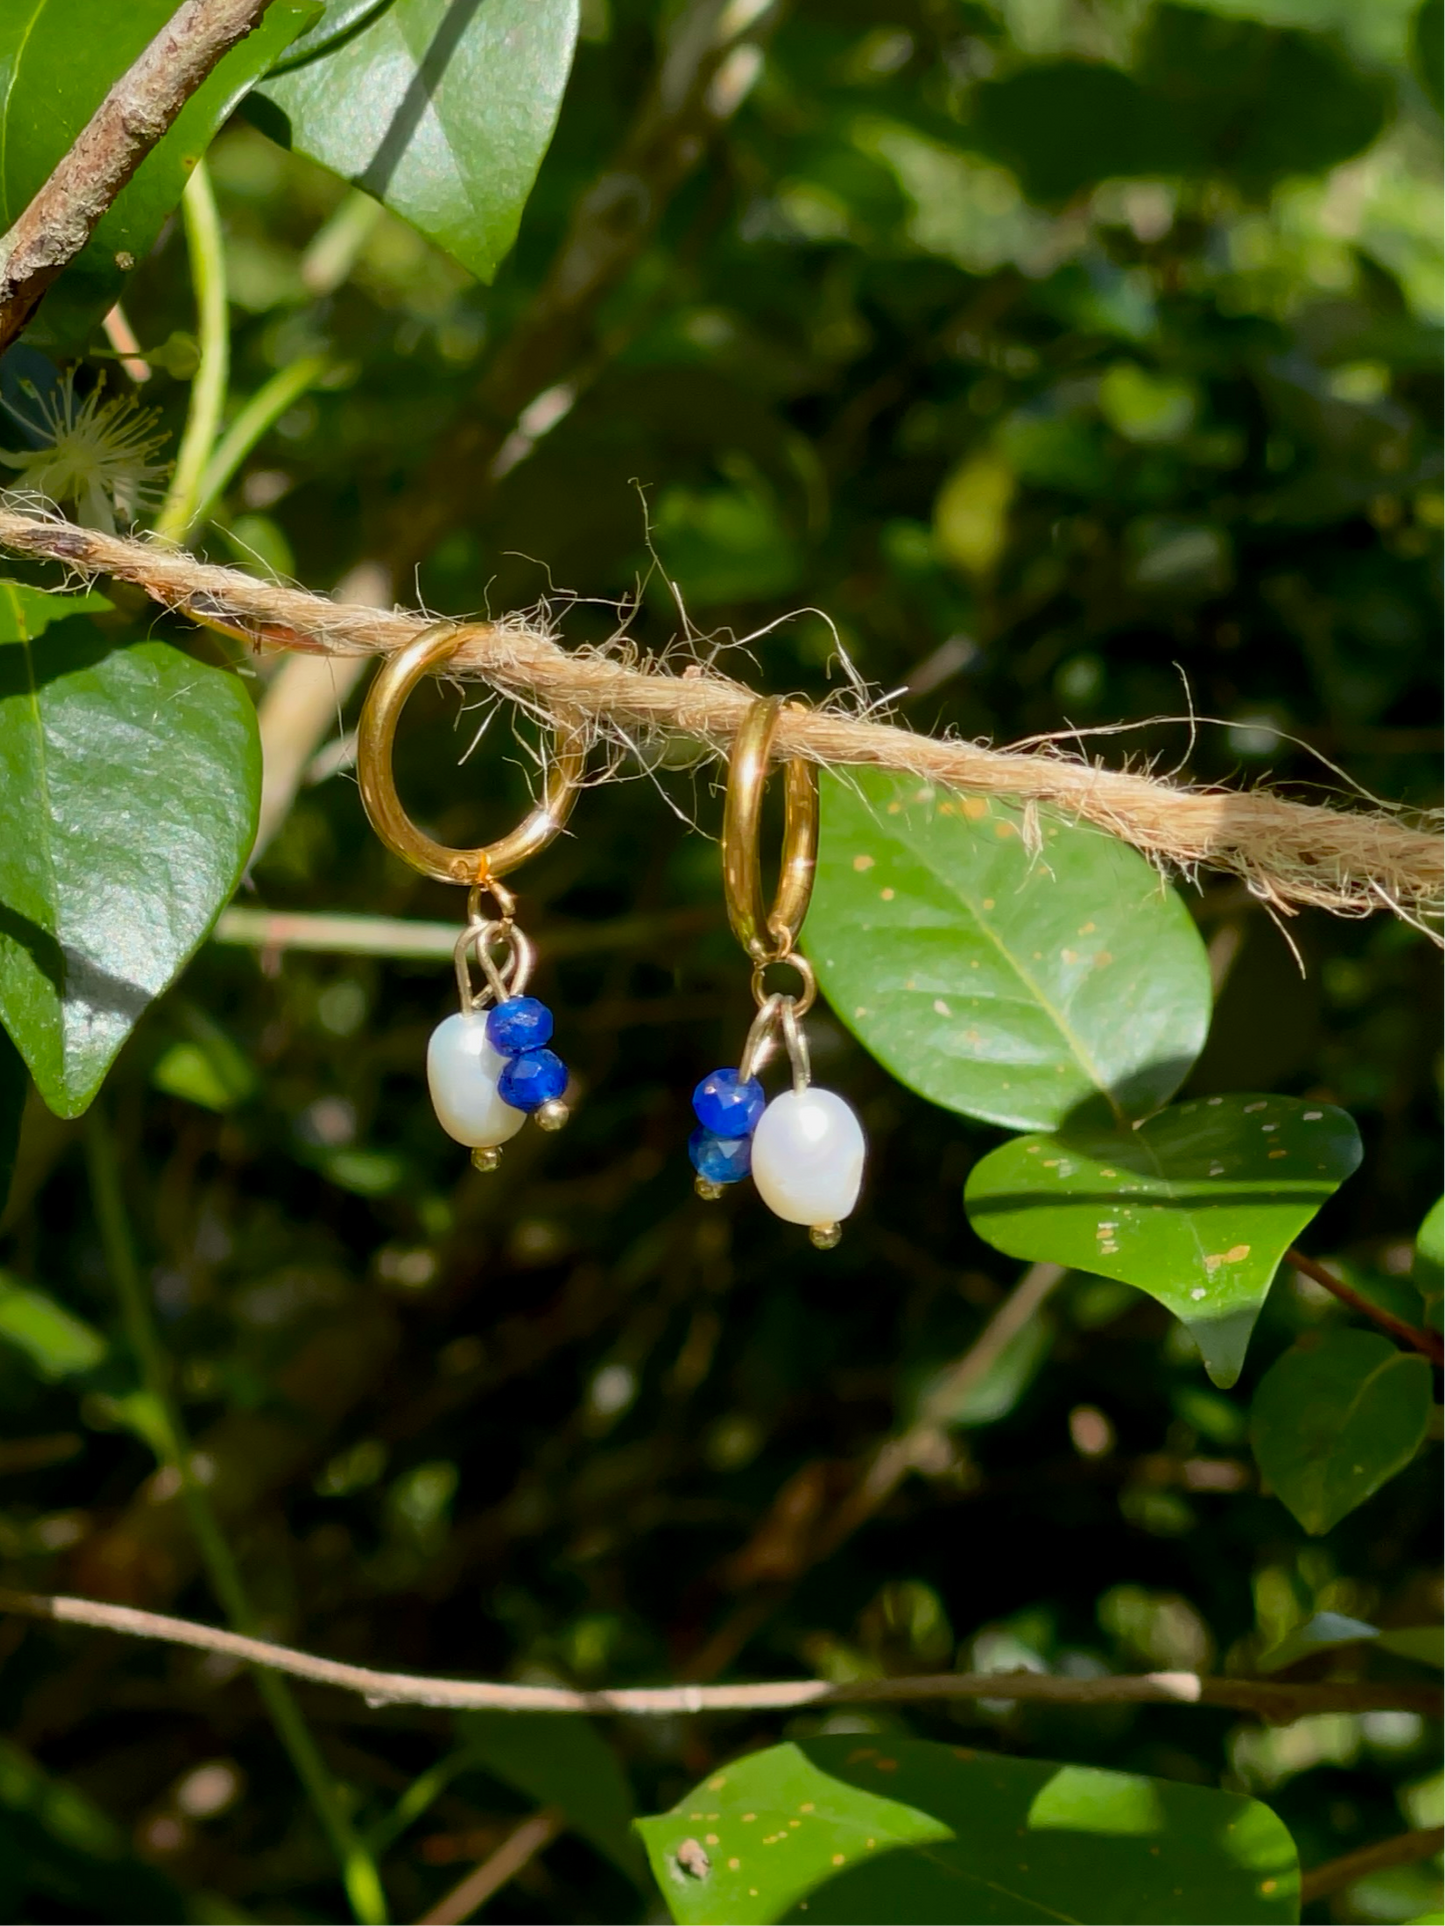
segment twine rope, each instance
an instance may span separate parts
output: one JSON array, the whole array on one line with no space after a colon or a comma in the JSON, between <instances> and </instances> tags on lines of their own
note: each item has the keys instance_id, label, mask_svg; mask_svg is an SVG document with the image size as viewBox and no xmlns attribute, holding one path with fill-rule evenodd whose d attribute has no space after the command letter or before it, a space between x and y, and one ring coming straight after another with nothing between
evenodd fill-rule
<instances>
[{"instance_id":1,"label":"twine rope","mask_svg":"<svg viewBox=\"0 0 1445 1926\"><path fill-rule=\"evenodd\" d=\"M1018 749L997 749L948 737L933 737L831 706L783 708L775 737L775 754L833 767L868 766L910 774L924 781L1057 812L1120 837L1162 870L1192 876L1204 868L1232 874L1277 915L1312 906L1350 917L1387 909L1420 927L1445 904L1445 874L1439 816L1378 805L1343 807L1299 802L1265 790L1197 787L1147 772L1104 768L1054 742ZM599 738L628 745L665 736L689 738L716 754L724 753L756 697L754 691L701 659L645 656L625 636L606 647L564 648L543 613L470 624L446 673L479 681L544 717L582 717ZM176 546L85 529L50 511L7 497L0 501L0 550L58 564L87 581L103 575L132 584L170 612L240 638L255 650L299 650L322 655L388 654L408 644L435 616L338 603L304 590L207 563Z\"/></svg>"}]
</instances>

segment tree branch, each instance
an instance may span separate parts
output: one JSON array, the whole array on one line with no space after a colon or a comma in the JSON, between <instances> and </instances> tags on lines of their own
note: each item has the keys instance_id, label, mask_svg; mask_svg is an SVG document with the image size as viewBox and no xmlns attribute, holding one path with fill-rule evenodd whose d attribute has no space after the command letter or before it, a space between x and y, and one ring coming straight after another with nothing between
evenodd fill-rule
<instances>
[{"instance_id":1,"label":"tree branch","mask_svg":"<svg viewBox=\"0 0 1445 1926\"><path fill-rule=\"evenodd\" d=\"M1299 1901L1304 1905L1334 1893L1371 1873L1434 1856L1445 1847L1445 1827L1436 1826L1408 1832L1342 1856L1302 1874Z\"/></svg>"},{"instance_id":2,"label":"tree branch","mask_svg":"<svg viewBox=\"0 0 1445 1926\"><path fill-rule=\"evenodd\" d=\"M1250 1713L1278 1724L1320 1711L1404 1710L1438 1716L1440 1688L1429 1684L1353 1682L1301 1683L1205 1677L1187 1671L1083 1679L1019 1672L900 1677L835 1684L810 1678L748 1685L685 1685L594 1690L470 1681L383 1672L318 1657L247 1636L161 1614L79 1598L0 1590L0 1610L27 1617L88 1626L226 1655L315 1683L361 1694L370 1705L405 1704L452 1709L657 1716L711 1712L784 1711L803 1706L960 1699L1063 1704L1197 1704Z\"/></svg>"},{"instance_id":3,"label":"tree branch","mask_svg":"<svg viewBox=\"0 0 1445 1926\"><path fill-rule=\"evenodd\" d=\"M19 335L50 284L87 243L98 222L222 57L256 26L272 0L187 0L110 90L76 140L0 244L0 353Z\"/></svg>"},{"instance_id":4,"label":"tree branch","mask_svg":"<svg viewBox=\"0 0 1445 1926\"><path fill-rule=\"evenodd\" d=\"M782 711L776 741L777 756L891 769L966 791L1050 808L1116 835L1161 866L1189 873L1207 866L1237 875L1278 914L1309 904L1352 916L1386 907L1416 923L1445 898L1445 867L1439 836L1385 810L1347 810L1297 803L1261 790L1241 792L1195 788L1139 773L1105 769L1066 754L1055 744L998 751L965 741L926 737L834 707L792 706ZM682 661L644 657L622 636L613 648L565 650L539 618L514 617L468 625L468 638L448 664L448 674L484 679L503 695L549 717L583 717L600 736L620 746L648 737L682 736L719 751L729 743L755 698L752 690L690 656ZM404 646L429 625L425 616L346 604L198 561L185 551L81 528L11 497L0 503L0 549L137 584L160 605L261 648L295 649L318 655L388 654Z\"/></svg>"},{"instance_id":5,"label":"tree branch","mask_svg":"<svg viewBox=\"0 0 1445 1926\"><path fill-rule=\"evenodd\" d=\"M419 1921L417 1926L458 1926L473 1916L484 1904L566 1829L566 1813L558 1807L540 1808L516 1826L500 1846L442 1897Z\"/></svg>"},{"instance_id":6,"label":"tree branch","mask_svg":"<svg viewBox=\"0 0 1445 1926\"><path fill-rule=\"evenodd\" d=\"M1399 1341L1422 1353L1437 1366L1445 1364L1445 1342L1440 1334L1425 1328L1417 1328L1375 1303L1296 1248L1290 1247L1284 1258L1297 1271L1307 1276L1358 1313L1369 1319Z\"/></svg>"}]
</instances>

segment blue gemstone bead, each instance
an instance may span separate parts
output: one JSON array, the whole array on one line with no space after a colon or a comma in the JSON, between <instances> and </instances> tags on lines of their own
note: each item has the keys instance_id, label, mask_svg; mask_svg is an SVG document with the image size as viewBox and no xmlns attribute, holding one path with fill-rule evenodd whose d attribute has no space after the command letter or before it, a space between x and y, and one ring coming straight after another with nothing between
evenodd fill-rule
<instances>
[{"instance_id":1,"label":"blue gemstone bead","mask_svg":"<svg viewBox=\"0 0 1445 1926\"><path fill-rule=\"evenodd\" d=\"M494 1007L488 1014L486 1030L488 1040L499 1053L509 1056L540 1048L550 1042L553 1032L553 1017L547 1006L534 997L520 996L507 999Z\"/></svg>"},{"instance_id":2,"label":"blue gemstone bead","mask_svg":"<svg viewBox=\"0 0 1445 1926\"><path fill-rule=\"evenodd\" d=\"M698 1083L693 1096L693 1105L697 1118L704 1129L724 1138L745 1137L753 1131L765 1107L765 1094L759 1081L754 1077L740 1083L735 1068L721 1068Z\"/></svg>"},{"instance_id":3,"label":"blue gemstone bead","mask_svg":"<svg viewBox=\"0 0 1445 1926\"><path fill-rule=\"evenodd\" d=\"M709 1182L725 1185L738 1182L749 1174L751 1159L751 1137L723 1137L702 1126L692 1131L688 1147L690 1159L697 1173Z\"/></svg>"},{"instance_id":4,"label":"blue gemstone bead","mask_svg":"<svg viewBox=\"0 0 1445 1926\"><path fill-rule=\"evenodd\" d=\"M568 1083L568 1073L561 1059L549 1049L542 1048L524 1052L511 1058L502 1070L497 1087L504 1102L526 1112L533 1112L550 1100L561 1097Z\"/></svg>"}]
</instances>

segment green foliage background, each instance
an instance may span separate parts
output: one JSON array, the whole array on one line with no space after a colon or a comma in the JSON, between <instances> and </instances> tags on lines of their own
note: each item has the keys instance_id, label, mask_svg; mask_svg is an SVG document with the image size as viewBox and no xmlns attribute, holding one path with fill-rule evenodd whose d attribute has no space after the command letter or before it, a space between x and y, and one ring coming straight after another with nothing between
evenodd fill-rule
<instances>
[{"instance_id":1,"label":"green foliage background","mask_svg":"<svg viewBox=\"0 0 1445 1926\"><path fill-rule=\"evenodd\" d=\"M845 686L842 655L915 726L1004 739L1130 724L1090 748L1305 793L1336 778L1413 805L1439 800L1439 9L1382 1L804 0L781 14L748 99L545 377L549 404L492 420L572 211L626 140L667 23L647 0L586 0L572 78L515 245L490 286L278 138L298 83L284 75L223 131L209 158L225 230L236 395L313 356L316 370L226 491L197 545L326 588L380 557L406 598L453 613L544 605L570 641L668 643L685 625L749 681L821 699ZM808 1553L858 1462L916 1411L1019 1275L964 1219L963 1182L1002 1138L905 1090L821 1007L811 1024L817 1074L861 1109L872 1145L867 1197L840 1250L821 1255L748 1196L699 1205L684 1152L695 1079L736 1055L751 1009L718 888L714 773L643 746L578 806L573 833L517 879L581 1102L564 1137L522 1136L490 1182L435 1127L421 1075L426 1036L452 1000L447 967L210 945L140 1024L99 1100L143 1270L213 1497L269 1636L384 1668L595 1683L998 1667L1250 1669L1320 1612L1396 1628L1438 1619L1432 1450L1318 1537L1261 1487L1247 1438L1254 1387L1296 1340L1356 1322L1315 1286L1278 1279L1234 1390L1212 1388L1182 1327L1128 1284L1074 1272L938 1431L935 1449L878 1518L824 1560ZM195 1655L0 1626L0 1911L19 1919L323 1920L340 1916L334 1866L248 1678ZM498 1898L487 1917L545 1921L657 1917L623 1819L669 1807L719 1762L761 1744L851 1734L939 1740L1258 1794L1285 1820L1307 1867L1439 1814L1437 1754L1413 1714L1329 1715L1276 1731L1201 1709L1016 1710L967 1706L605 1725L611 1767L586 1735L540 1739L605 1800ZM30 1102L0 1237L0 1554L6 1582L218 1618L174 1494L156 1482L75 1125ZM1210 1037L1180 1096L1262 1089L1345 1107L1360 1126L1365 1163L1302 1239L1370 1296L1418 1323L1413 1240L1438 1191L1439 1042L1431 949L1398 921L1300 917L1284 936L1242 888L1208 878L1189 896L1219 991ZM555 1784L479 1724L300 1695L355 1825L376 1842L396 1917L417 1917ZM323 753L238 901L453 921L454 893L411 877L371 837L341 757ZM526 776L504 712L462 763L486 708L451 691L413 701L398 756L404 796L444 841L475 841L520 811ZM145 394L181 429L196 318L176 221L129 280L126 311L159 370ZM1371 1876L1305 1917L1404 1921L1440 1904L1429 1864ZM0 372L7 397L75 342L59 302ZM1408 1657L1351 1646L1305 1666L1414 1677ZM483 269L507 240L490 215L472 241Z\"/></svg>"}]
</instances>

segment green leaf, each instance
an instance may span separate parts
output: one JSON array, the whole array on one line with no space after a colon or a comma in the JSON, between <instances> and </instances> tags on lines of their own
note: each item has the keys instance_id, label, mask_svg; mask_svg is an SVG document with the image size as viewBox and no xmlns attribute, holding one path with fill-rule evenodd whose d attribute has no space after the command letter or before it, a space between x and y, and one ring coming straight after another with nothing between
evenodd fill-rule
<instances>
[{"instance_id":1,"label":"green leaf","mask_svg":"<svg viewBox=\"0 0 1445 1926\"><path fill-rule=\"evenodd\" d=\"M1030 821L1011 807L870 771L823 777L821 848L806 948L840 1020L907 1086L946 1108L1007 1126L1049 1129L1073 1117L1118 1124L1156 1109L1176 1090L1203 1045L1211 1005L1205 949L1181 901L1134 851L1103 833L1041 817L1034 849Z\"/></svg>"},{"instance_id":2,"label":"green leaf","mask_svg":"<svg viewBox=\"0 0 1445 1926\"><path fill-rule=\"evenodd\" d=\"M468 1752L499 1778L541 1804L559 1806L567 1813L568 1824L645 1891L645 1870L631 1831L635 1809L631 1788L616 1753L590 1721L580 1716L497 1712L469 1714L460 1721Z\"/></svg>"},{"instance_id":3,"label":"green leaf","mask_svg":"<svg viewBox=\"0 0 1445 1926\"><path fill-rule=\"evenodd\" d=\"M490 0L483 6L450 0L393 0L393 4L312 60L267 80L253 115L267 133L356 184L406 219L483 281L489 281L513 243L528 194L552 135L571 64L578 23L578 0Z\"/></svg>"},{"instance_id":4,"label":"green leaf","mask_svg":"<svg viewBox=\"0 0 1445 1926\"><path fill-rule=\"evenodd\" d=\"M689 1926L788 1920L811 1926L832 1922L1044 1922L1260 1922L1297 1920L1298 1869L1293 1841L1280 1820L1261 1803L1214 1790L1129 1774L990 1755L933 1743L832 1737L755 1752L712 1776L666 1814L638 1821L655 1874L675 1920Z\"/></svg>"},{"instance_id":5,"label":"green leaf","mask_svg":"<svg viewBox=\"0 0 1445 1926\"><path fill-rule=\"evenodd\" d=\"M276 63L271 72L284 72L323 51L392 4L392 0L325 0L321 17L289 46L283 59Z\"/></svg>"},{"instance_id":6,"label":"green leaf","mask_svg":"<svg viewBox=\"0 0 1445 1926\"><path fill-rule=\"evenodd\" d=\"M1438 1199L1425 1218L1418 1233L1412 1271L1412 1279L1427 1308L1427 1321L1435 1330L1440 1328L1442 1295L1445 1295L1445 1197Z\"/></svg>"},{"instance_id":7,"label":"green leaf","mask_svg":"<svg viewBox=\"0 0 1445 1926\"><path fill-rule=\"evenodd\" d=\"M1314 1536L1327 1532L1409 1463L1424 1440L1431 1410L1431 1370L1424 1357L1400 1353L1383 1335L1339 1328L1284 1353L1261 1380L1253 1402L1251 1430L1253 1446L1262 1475L1302 1526Z\"/></svg>"},{"instance_id":8,"label":"green leaf","mask_svg":"<svg viewBox=\"0 0 1445 1926\"><path fill-rule=\"evenodd\" d=\"M1095 62L1067 61L1029 66L977 89L970 135L983 150L1007 162L1031 199L1045 204L1062 202L1100 179L1182 171L1195 159L1187 132L1138 81L1114 67Z\"/></svg>"},{"instance_id":9,"label":"green leaf","mask_svg":"<svg viewBox=\"0 0 1445 1926\"><path fill-rule=\"evenodd\" d=\"M1317 173L1365 149L1382 127L1389 91L1322 37L1183 6L1155 7L1140 39L1140 58L1132 76L1100 62L1075 60L1028 64L975 90L968 142L1007 162L1032 200L1060 204L1095 182L1114 177L1221 174L1257 196L1286 175Z\"/></svg>"},{"instance_id":10,"label":"green leaf","mask_svg":"<svg viewBox=\"0 0 1445 1926\"><path fill-rule=\"evenodd\" d=\"M0 12L0 232L14 223L115 82L176 11L172 0L12 0ZM316 0L274 0L256 30L227 53L103 216L86 246L44 300L43 323L30 331L33 341L80 347L90 329L117 300L131 264L143 260L178 201L190 172L238 101L317 14Z\"/></svg>"},{"instance_id":11,"label":"green leaf","mask_svg":"<svg viewBox=\"0 0 1445 1926\"><path fill-rule=\"evenodd\" d=\"M1382 129L1390 98L1389 84L1325 37L1247 19L1227 18L1198 7L1166 4L1155 7L1142 37L1138 79L1185 137L1202 171L1214 171L1259 196L1287 175L1319 173L1364 150Z\"/></svg>"},{"instance_id":12,"label":"green leaf","mask_svg":"<svg viewBox=\"0 0 1445 1926\"><path fill-rule=\"evenodd\" d=\"M189 1009L182 1016L190 1035L171 1044L162 1054L150 1075L153 1085L164 1092L220 1114L251 1098L259 1087L256 1072L247 1057L225 1033L199 1010Z\"/></svg>"},{"instance_id":13,"label":"green leaf","mask_svg":"<svg viewBox=\"0 0 1445 1926\"><path fill-rule=\"evenodd\" d=\"M1439 1669L1445 1666L1445 1629L1438 1624L1416 1627L1398 1627L1383 1631L1374 1625L1331 1612L1319 1612L1289 1634L1261 1657L1256 1668L1262 1673L1277 1672L1324 1651L1370 1642L1393 1654Z\"/></svg>"},{"instance_id":14,"label":"green leaf","mask_svg":"<svg viewBox=\"0 0 1445 1926\"><path fill-rule=\"evenodd\" d=\"M1262 1673L1277 1672L1324 1651L1380 1639L1379 1627L1335 1612L1319 1612L1289 1633L1258 1660L1257 1670Z\"/></svg>"},{"instance_id":15,"label":"green leaf","mask_svg":"<svg viewBox=\"0 0 1445 1926\"><path fill-rule=\"evenodd\" d=\"M108 1348L105 1338L95 1329L73 1315L45 1291L25 1284L0 1270L0 1341L24 1353L45 1377L55 1379L88 1372L102 1361Z\"/></svg>"},{"instance_id":16,"label":"green leaf","mask_svg":"<svg viewBox=\"0 0 1445 1926\"><path fill-rule=\"evenodd\" d=\"M1064 1264L1138 1286L1160 1301L1189 1328L1214 1383L1227 1387L1237 1379L1253 1326L1281 1258L1295 1237L1359 1163L1362 1148L1353 1122L1343 1111L1286 1097L1233 1095L1188 1102L1157 1114L1128 1132L1070 1129L1055 1136L1019 1138L986 1156L970 1173L965 1194L966 1211L979 1236L1011 1256Z\"/></svg>"},{"instance_id":17,"label":"green leaf","mask_svg":"<svg viewBox=\"0 0 1445 1926\"><path fill-rule=\"evenodd\" d=\"M0 776L11 832L0 844L0 1014L47 1104L62 1116L79 1115L93 1098L112 1060L148 1003L165 989L205 936L235 886L254 839L261 778L254 708L240 680L160 642L111 643L71 601L0 583Z\"/></svg>"}]
</instances>

